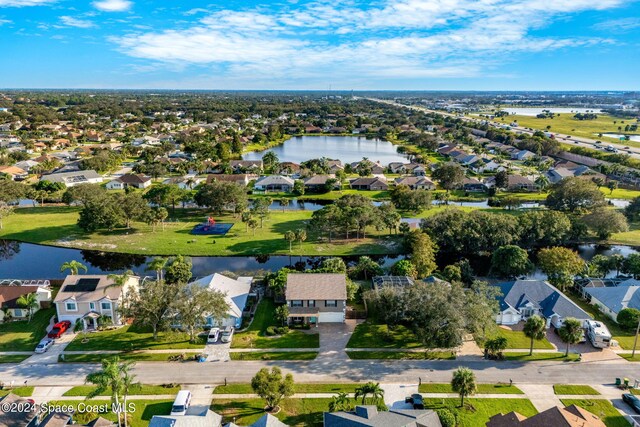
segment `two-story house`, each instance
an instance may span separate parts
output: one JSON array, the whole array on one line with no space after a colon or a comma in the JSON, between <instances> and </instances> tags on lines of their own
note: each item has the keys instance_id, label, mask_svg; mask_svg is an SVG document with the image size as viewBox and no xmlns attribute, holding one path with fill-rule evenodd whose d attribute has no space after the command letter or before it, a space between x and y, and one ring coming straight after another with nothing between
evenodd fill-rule
<instances>
[{"instance_id":1,"label":"two-story house","mask_svg":"<svg viewBox=\"0 0 640 427\"><path fill-rule=\"evenodd\" d=\"M121 286L116 284L114 280L105 275L69 275L65 279L54 301L59 321L68 320L73 324L80 318L83 323L84 329L95 329L98 325L98 320L101 316L110 317L114 325L122 325L122 319L118 311L119 307L122 303L124 295L131 289L137 289L139 282L139 277L131 277Z\"/></svg>"},{"instance_id":2,"label":"two-story house","mask_svg":"<svg viewBox=\"0 0 640 427\"><path fill-rule=\"evenodd\" d=\"M344 322L345 316L347 295L345 274L331 273L288 273L285 295L287 304L289 308L289 323L296 323L311 324Z\"/></svg>"}]
</instances>

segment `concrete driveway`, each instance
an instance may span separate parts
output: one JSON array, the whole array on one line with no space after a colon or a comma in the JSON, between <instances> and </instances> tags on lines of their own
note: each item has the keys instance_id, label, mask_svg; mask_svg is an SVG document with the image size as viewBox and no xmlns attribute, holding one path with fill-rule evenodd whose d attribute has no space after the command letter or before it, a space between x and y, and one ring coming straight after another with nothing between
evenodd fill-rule
<instances>
[{"instance_id":1,"label":"concrete driveway","mask_svg":"<svg viewBox=\"0 0 640 427\"><path fill-rule=\"evenodd\" d=\"M21 363L24 364L28 364L32 365L36 364L40 365L45 364L53 364L58 363L58 359L66 347L74 338L76 334L70 331L68 331L59 338L55 340L53 345L45 353L37 354L36 353Z\"/></svg>"},{"instance_id":2,"label":"concrete driveway","mask_svg":"<svg viewBox=\"0 0 640 427\"><path fill-rule=\"evenodd\" d=\"M329 359L347 360L348 358L344 350L358 322L363 322L353 319L348 319L343 323L322 323L318 325L317 331L319 332L320 344L318 358Z\"/></svg>"}]
</instances>

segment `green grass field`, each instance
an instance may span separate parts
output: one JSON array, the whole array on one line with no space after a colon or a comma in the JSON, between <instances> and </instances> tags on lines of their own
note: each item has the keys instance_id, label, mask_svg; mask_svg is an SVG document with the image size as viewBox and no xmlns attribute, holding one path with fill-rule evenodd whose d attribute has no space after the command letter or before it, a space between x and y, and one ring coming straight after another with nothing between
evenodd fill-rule
<instances>
[{"instance_id":1,"label":"green grass field","mask_svg":"<svg viewBox=\"0 0 640 427\"><path fill-rule=\"evenodd\" d=\"M263 298L260 302L256 311L253 321L246 331L236 333L233 338L231 348L245 349L248 348L263 348L267 349L290 348L315 348L319 347L319 334L311 332L305 332L294 330L290 330L286 335L273 337L265 336L266 329L270 326L279 326L274 318L275 304L271 298Z\"/></svg>"},{"instance_id":2,"label":"green grass field","mask_svg":"<svg viewBox=\"0 0 640 427\"><path fill-rule=\"evenodd\" d=\"M399 349L408 348L418 348L424 346L418 340L414 333L407 327L400 325L390 328L385 324L377 324L370 320L367 322L357 325L347 345L347 348L395 348Z\"/></svg>"},{"instance_id":3,"label":"green grass field","mask_svg":"<svg viewBox=\"0 0 640 427\"><path fill-rule=\"evenodd\" d=\"M354 390L362 384L355 383L343 383L339 384L331 383L296 383L294 386L295 393L340 393L338 392L352 393L356 391ZM215 387L213 394L255 394L249 383L235 383L233 384L228 384L227 386L221 385Z\"/></svg>"},{"instance_id":4,"label":"green grass field","mask_svg":"<svg viewBox=\"0 0 640 427\"><path fill-rule=\"evenodd\" d=\"M586 120L580 121L573 118L573 114L568 113L564 113L552 119L539 119L533 116L511 115L504 118L504 123L508 124L515 120L519 123L520 126L546 131L547 126L551 126L550 132L582 137L605 142L613 142L620 143L627 146L640 146L640 143L631 141L620 141L616 138L600 137L598 133L625 133L624 129L626 125L636 123L635 120L618 118L605 114L598 114L598 118L594 120ZM637 130L636 132L627 132L627 134L640 134ZM619 127L623 128L621 132L617 129Z\"/></svg>"},{"instance_id":5,"label":"green grass field","mask_svg":"<svg viewBox=\"0 0 640 427\"><path fill-rule=\"evenodd\" d=\"M33 316L31 322L25 321L21 321L9 322L0 324L0 351L33 351L39 342L46 334L46 328L49 324L51 318L55 313L55 308L38 310ZM7 359L5 363L11 363L21 361L19 357L12 359L12 356L3 356Z\"/></svg>"},{"instance_id":6,"label":"green grass field","mask_svg":"<svg viewBox=\"0 0 640 427\"><path fill-rule=\"evenodd\" d=\"M15 387L12 389L8 388L0 390L0 397L5 396L10 393L12 393L18 396L23 397L28 397L32 396L34 390L34 386L22 386L20 387Z\"/></svg>"},{"instance_id":7,"label":"green grass field","mask_svg":"<svg viewBox=\"0 0 640 427\"><path fill-rule=\"evenodd\" d=\"M161 385L135 384L129 389L129 395L164 395L177 394L180 390L180 386L175 386L165 387ZM65 392L62 396L86 396L94 390L95 390L96 386L90 385L84 386L76 386ZM109 389L99 394L101 396L111 396L111 390Z\"/></svg>"},{"instance_id":8,"label":"green grass field","mask_svg":"<svg viewBox=\"0 0 640 427\"><path fill-rule=\"evenodd\" d=\"M328 411L328 406L331 399L301 399L289 398L282 401L280 405L281 411L275 416L289 426L321 427L323 423L323 412ZM223 424L229 422L233 422L239 425L248 425L253 423L263 416L265 404L262 399L247 399L219 400L215 399L210 407L213 411L223 416Z\"/></svg>"},{"instance_id":9,"label":"green grass field","mask_svg":"<svg viewBox=\"0 0 640 427\"><path fill-rule=\"evenodd\" d=\"M498 335L507 338L507 349L530 349L530 339L521 331L515 331L499 327L498 327L493 334L488 334L488 338L492 338ZM534 349L553 349L553 347L549 341L545 338L541 340L534 340ZM484 344L478 339L478 344L482 346Z\"/></svg>"},{"instance_id":10,"label":"green grass field","mask_svg":"<svg viewBox=\"0 0 640 427\"><path fill-rule=\"evenodd\" d=\"M230 355L230 359L239 361L266 360L312 360L316 358L318 354L317 352L232 352Z\"/></svg>"},{"instance_id":11,"label":"green grass field","mask_svg":"<svg viewBox=\"0 0 640 427\"><path fill-rule=\"evenodd\" d=\"M158 333L158 341L154 341L152 333L149 329L132 325L116 329L85 334L80 334L64 349L68 351L93 351L98 350L121 351L127 351L154 349L189 349L204 348L205 343L203 339L196 343L189 342L189 335L186 333L171 331ZM84 340L88 341L83 343Z\"/></svg>"},{"instance_id":12,"label":"green grass field","mask_svg":"<svg viewBox=\"0 0 640 427\"><path fill-rule=\"evenodd\" d=\"M149 225L136 222L130 230L122 229L86 233L76 226L79 209L64 207L18 208L15 214L4 220L4 229L0 231L0 238L49 245L147 255L165 255L220 256L268 254L321 255L393 254L401 251L399 236L388 236L388 231L367 230L367 239L335 240L331 243L318 241L317 236L310 232L306 241L301 244L294 244L292 252L283 237L286 231L306 228L306 223L311 217L312 211L291 211L285 212L273 211L262 227L247 231L245 224L231 215L214 216L218 222L232 222L235 226L224 236L196 236L189 233L193 227L204 220L210 213L205 210L188 210L176 209L175 214L170 211L170 219L163 230L158 226L155 233Z\"/></svg>"},{"instance_id":13,"label":"green grass field","mask_svg":"<svg viewBox=\"0 0 640 427\"><path fill-rule=\"evenodd\" d=\"M128 403L130 403L135 407L135 411L131 415L129 426L134 427L147 427L151 419L155 415L165 415L170 413L173 400L129 400ZM98 416L105 418L112 421L116 421L117 417L115 413L109 410L100 412L81 412L74 414L74 421L83 424L93 420ZM104 405L109 405L109 409L111 408L108 400L66 400L62 401L52 401L48 402L50 407L65 405L75 408L79 408L80 403L85 406Z\"/></svg>"},{"instance_id":14,"label":"green grass field","mask_svg":"<svg viewBox=\"0 0 640 427\"><path fill-rule=\"evenodd\" d=\"M566 407L574 404L600 417L601 419L607 427L629 427L629 424L624 417L611 403L610 401L602 399L562 399L561 401Z\"/></svg>"},{"instance_id":15,"label":"green grass field","mask_svg":"<svg viewBox=\"0 0 640 427\"><path fill-rule=\"evenodd\" d=\"M0 355L0 364L3 363L19 363L25 360L31 356L29 355Z\"/></svg>"},{"instance_id":16,"label":"green grass field","mask_svg":"<svg viewBox=\"0 0 640 427\"><path fill-rule=\"evenodd\" d=\"M452 360L456 359L455 353L444 351L432 351L426 350L417 352L395 351L391 352L387 351L348 351L347 354L351 360L370 360L374 359L387 360Z\"/></svg>"},{"instance_id":17,"label":"green grass field","mask_svg":"<svg viewBox=\"0 0 640 427\"><path fill-rule=\"evenodd\" d=\"M445 408L450 410L456 415L459 427L471 427L484 426L492 416L501 413L505 414L514 411L519 413L527 417L537 414L537 411L529 400L525 399L513 399L505 398L495 399L473 398L465 399L465 408L460 407L460 399L456 398L448 398L444 399L434 398L424 398L425 409L438 409Z\"/></svg>"},{"instance_id":18,"label":"green grass field","mask_svg":"<svg viewBox=\"0 0 640 427\"><path fill-rule=\"evenodd\" d=\"M138 362L140 361L151 362L169 362L170 357L184 354L190 359L185 362L193 361L193 356L198 353L191 352L187 353L176 352L166 353L153 353L141 351L137 351L135 352L130 352L118 353L117 356L122 360ZM84 354L64 354L64 359L62 355L59 358L59 363L99 363L106 357L114 357L116 354L107 355L98 353L86 353Z\"/></svg>"},{"instance_id":19,"label":"green grass field","mask_svg":"<svg viewBox=\"0 0 640 427\"><path fill-rule=\"evenodd\" d=\"M553 385L555 395L600 395L600 393L589 385L578 385L558 384Z\"/></svg>"},{"instance_id":20,"label":"green grass field","mask_svg":"<svg viewBox=\"0 0 640 427\"><path fill-rule=\"evenodd\" d=\"M498 383L500 384L477 384L477 389L476 394L524 394L518 387L511 385ZM419 386L419 393L455 393L450 384L428 383L424 383Z\"/></svg>"},{"instance_id":21,"label":"green grass field","mask_svg":"<svg viewBox=\"0 0 640 427\"><path fill-rule=\"evenodd\" d=\"M579 355L574 353L570 353L566 358L565 353L561 352L554 352L534 353L530 356L528 352L505 352L504 355L505 360L520 361L543 361L548 360L569 362L578 361Z\"/></svg>"}]
</instances>

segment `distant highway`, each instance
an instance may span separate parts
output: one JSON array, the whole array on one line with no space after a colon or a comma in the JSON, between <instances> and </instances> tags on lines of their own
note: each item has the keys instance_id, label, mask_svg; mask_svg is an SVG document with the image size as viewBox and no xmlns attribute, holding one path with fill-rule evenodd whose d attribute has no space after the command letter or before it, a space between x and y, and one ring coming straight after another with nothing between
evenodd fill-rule
<instances>
[{"instance_id":1,"label":"distant highway","mask_svg":"<svg viewBox=\"0 0 640 427\"><path fill-rule=\"evenodd\" d=\"M558 141L564 144L605 151L605 147L610 146L618 150L619 153L628 154L633 158L640 159L640 148L626 145L623 143L615 143L603 142L597 145L595 140L587 138L567 135L553 132L553 134ZM458 118L464 121L475 123L479 123L487 119L485 119L463 116L436 110L432 110L424 107L411 105L409 106L392 101L373 98L366 98L368 100L421 111L425 112L438 114L449 117ZM521 126L514 127L510 126L511 131L517 134L533 134L537 129L531 130ZM490 121L495 127L500 128L506 124Z\"/></svg>"}]
</instances>

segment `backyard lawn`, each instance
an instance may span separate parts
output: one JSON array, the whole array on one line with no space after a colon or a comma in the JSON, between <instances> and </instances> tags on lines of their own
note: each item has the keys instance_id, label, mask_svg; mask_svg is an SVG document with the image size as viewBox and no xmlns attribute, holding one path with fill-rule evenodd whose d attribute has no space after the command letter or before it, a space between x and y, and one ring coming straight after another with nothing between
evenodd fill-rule
<instances>
[{"instance_id":1,"label":"backyard lawn","mask_svg":"<svg viewBox=\"0 0 640 427\"><path fill-rule=\"evenodd\" d=\"M133 325L129 325L121 328L110 330L77 335L73 341L67 346L65 350L70 351L89 351L98 350L121 351L129 351L151 349L192 349L199 348L204 349L205 344L203 339L196 343L189 342L189 335L185 333L173 331L159 332L157 341L153 341L153 335L150 329ZM81 342L86 339L88 342Z\"/></svg>"},{"instance_id":2,"label":"backyard lawn","mask_svg":"<svg viewBox=\"0 0 640 427\"><path fill-rule=\"evenodd\" d=\"M173 385L167 386L159 385L135 384L131 386L128 395L166 395L177 394L180 390L180 386ZM62 396L78 396L85 397L97 387L89 384L84 386L76 386L65 392ZM100 396L111 396L111 390L110 388L98 395Z\"/></svg>"},{"instance_id":3,"label":"backyard lawn","mask_svg":"<svg viewBox=\"0 0 640 427\"><path fill-rule=\"evenodd\" d=\"M274 313L276 306L272 298L263 298L257 307L253 321L246 331L236 333L233 338L231 348L245 349L250 348L315 348L319 348L319 334L314 332L291 330L285 335L281 336L271 337L265 336L266 329L270 326L280 326L276 321L274 317Z\"/></svg>"},{"instance_id":4,"label":"backyard lawn","mask_svg":"<svg viewBox=\"0 0 640 427\"><path fill-rule=\"evenodd\" d=\"M317 352L230 352L230 360L246 361L255 360L312 360L316 358L318 354Z\"/></svg>"},{"instance_id":5,"label":"backyard lawn","mask_svg":"<svg viewBox=\"0 0 640 427\"><path fill-rule=\"evenodd\" d=\"M347 348L418 348L424 346L418 340L414 333L408 328L401 325L390 327L385 324L377 324L370 320L356 326L356 327L347 345Z\"/></svg>"},{"instance_id":6,"label":"backyard lawn","mask_svg":"<svg viewBox=\"0 0 640 427\"><path fill-rule=\"evenodd\" d=\"M497 384L477 384L477 389L476 394L524 394L518 387L512 385L499 383ZM451 384L445 383L424 383L419 386L419 393L455 393L452 389Z\"/></svg>"},{"instance_id":7,"label":"backyard lawn","mask_svg":"<svg viewBox=\"0 0 640 427\"><path fill-rule=\"evenodd\" d=\"M151 419L155 415L166 415L170 413L173 402L172 400L129 400L127 404L132 404L135 408L135 412L132 413L130 427L147 427ZM109 420L114 421L118 420L116 414L110 411L96 413L91 412L83 413L76 413L74 416L74 421L83 424L94 419L99 415ZM65 405L77 407L81 404L89 406L94 405L102 405L109 404L108 400L66 400L62 401L50 401L48 406Z\"/></svg>"},{"instance_id":8,"label":"backyard lawn","mask_svg":"<svg viewBox=\"0 0 640 427\"><path fill-rule=\"evenodd\" d=\"M612 404L610 401L603 399L562 399L561 401L566 407L574 404L600 417L607 427L629 427L629 424L624 417Z\"/></svg>"},{"instance_id":9,"label":"backyard lawn","mask_svg":"<svg viewBox=\"0 0 640 427\"><path fill-rule=\"evenodd\" d=\"M436 409L446 408L453 412L457 417L459 423L458 427L472 427L483 426L489 421L490 417L499 413L505 414L510 412L515 411L527 417L537 414L536 410L530 401L526 399L513 399L507 398L493 399L473 398L465 399L465 408L460 408L460 399L456 398L424 398L425 409Z\"/></svg>"},{"instance_id":10,"label":"backyard lawn","mask_svg":"<svg viewBox=\"0 0 640 427\"><path fill-rule=\"evenodd\" d=\"M362 384L352 383L341 383L337 384L333 383L296 383L294 386L295 393L337 393L341 392L350 393L354 393L356 388ZM254 392L249 383L235 383L233 384L228 384L227 386L221 385L215 387L213 394L253 394Z\"/></svg>"},{"instance_id":11,"label":"backyard lawn","mask_svg":"<svg viewBox=\"0 0 640 427\"><path fill-rule=\"evenodd\" d=\"M21 321L9 322L0 324L0 351L33 351L39 342L46 334L46 328L49 324L51 318L55 313L55 308L43 309L36 312L30 322L26 321ZM20 361L18 357L13 360L9 359L6 363Z\"/></svg>"},{"instance_id":12,"label":"backyard lawn","mask_svg":"<svg viewBox=\"0 0 640 427\"><path fill-rule=\"evenodd\" d=\"M285 423L291 426L322 427L323 422L323 412L328 411L328 406L331 399L317 399L307 398L301 399L289 398L284 400L280 403L281 411L275 416ZM248 425L253 423L264 415L265 402L261 399L236 399L232 400L214 400L211 406L213 411L223 416L223 424L229 422L233 422L239 425Z\"/></svg>"},{"instance_id":13,"label":"backyard lawn","mask_svg":"<svg viewBox=\"0 0 640 427\"><path fill-rule=\"evenodd\" d=\"M576 385L558 384L553 385L555 395L600 395L600 393L589 385Z\"/></svg>"}]
</instances>

